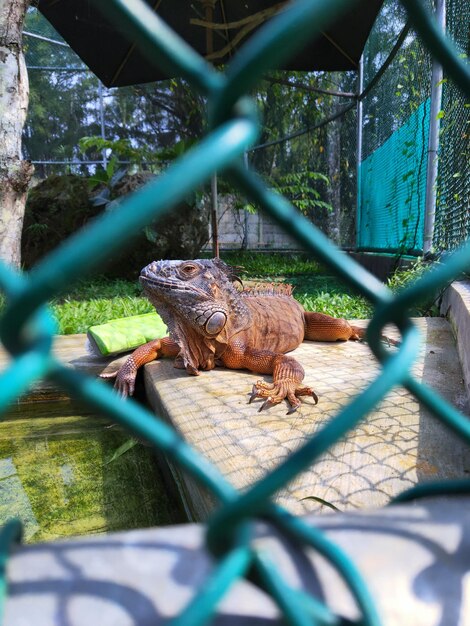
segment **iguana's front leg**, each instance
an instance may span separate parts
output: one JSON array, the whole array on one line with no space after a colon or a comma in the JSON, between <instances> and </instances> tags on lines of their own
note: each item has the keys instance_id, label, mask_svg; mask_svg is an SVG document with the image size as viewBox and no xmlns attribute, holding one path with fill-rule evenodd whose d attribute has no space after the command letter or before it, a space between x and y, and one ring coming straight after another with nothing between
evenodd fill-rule
<instances>
[{"instance_id":1,"label":"iguana's front leg","mask_svg":"<svg viewBox=\"0 0 470 626\"><path fill-rule=\"evenodd\" d=\"M250 403L256 398L264 398L265 402L261 405L259 412L269 405L279 404L282 400L287 399L291 406L288 415L298 409L301 404L299 396L310 395L317 404L319 398L310 387L301 386L304 376L304 368L292 357L266 350L260 350L244 347L242 343L236 341L229 345L220 360L224 366L234 369L246 369L258 373L273 375L273 382L257 381L253 387Z\"/></svg>"},{"instance_id":2,"label":"iguana's front leg","mask_svg":"<svg viewBox=\"0 0 470 626\"><path fill-rule=\"evenodd\" d=\"M116 378L114 386L123 398L134 394L136 376L139 368L148 363L161 357L176 357L180 350L179 346L169 337L165 337L160 339L156 339L140 346L130 355L120 369L115 372L109 374L105 373L99 376L104 379L111 379Z\"/></svg>"}]
</instances>

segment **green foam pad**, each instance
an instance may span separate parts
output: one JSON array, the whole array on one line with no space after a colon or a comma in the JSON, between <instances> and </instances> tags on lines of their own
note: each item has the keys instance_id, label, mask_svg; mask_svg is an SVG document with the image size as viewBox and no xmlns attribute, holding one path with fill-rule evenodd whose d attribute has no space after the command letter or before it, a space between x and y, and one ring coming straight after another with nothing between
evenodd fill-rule
<instances>
[{"instance_id":1,"label":"green foam pad","mask_svg":"<svg viewBox=\"0 0 470 626\"><path fill-rule=\"evenodd\" d=\"M155 313L150 313L112 320L106 323L90 327L87 334L89 340L93 348L97 348L100 354L105 356L117 354L131 350L154 339L163 337L168 334L167 327L159 315Z\"/></svg>"}]
</instances>

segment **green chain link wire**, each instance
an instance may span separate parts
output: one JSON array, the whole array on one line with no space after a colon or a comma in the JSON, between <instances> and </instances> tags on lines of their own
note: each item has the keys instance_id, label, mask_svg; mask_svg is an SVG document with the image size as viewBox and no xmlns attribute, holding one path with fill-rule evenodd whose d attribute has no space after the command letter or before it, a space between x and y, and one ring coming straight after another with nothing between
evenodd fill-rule
<instances>
[{"instance_id":1,"label":"green chain link wire","mask_svg":"<svg viewBox=\"0 0 470 626\"><path fill-rule=\"evenodd\" d=\"M470 266L470 244L465 245L434 270L395 297L361 266L342 254L329 240L280 196L272 193L254 173L246 170L240 157L258 139L257 113L246 95L267 69L276 68L347 9L355 0L299 0L254 35L222 75L211 67L159 19L143 0L111 0L95 5L133 37L150 63L186 78L208 101L211 130L205 139L167 170L163 176L127 198L115 212L106 215L59 247L27 275L21 275L0 264L0 285L9 300L0 324L0 339L15 358L0 378L0 414L41 376L51 379L95 411L110 417L146 439L185 469L221 501L207 528L207 544L219 562L193 601L173 622L173 626L195 626L205 624L215 612L218 602L237 578L257 572L253 581L272 595L289 624L296 626L329 625L345 623L318 600L288 586L265 553L259 552L250 543L255 518L260 515L301 547L312 547L329 561L348 586L361 613L360 625L378 626L381 622L370 594L353 562L323 533L270 502L270 497L367 415L394 386L402 384L450 428L470 443L470 423L453 406L409 374L419 347L418 333L406 314L421 295L442 286ZM165 214L194 187L209 179L215 171L224 171L234 184L253 202L257 204L318 259L375 306L375 314L368 328L368 343L382 365L382 371L372 383L302 447L241 496L210 462L200 456L160 419L131 400L124 401L102 383L63 366L50 354L56 324L44 305L51 297L100 266L107 256L125 247L143 226ZM417 0L401 0L416 30L459 87L470 95L470 71ZM6 595L6 561L12 544L20 540L21 524L13 520L0 529L0 623ZM459 480L416 487L398 496L394 501L405 501L426 495L470 492L470 481ZM382 345L379 337L386 323L395 323L402 335L402 346L392 356Z\"/></svg>"}]
</instances>

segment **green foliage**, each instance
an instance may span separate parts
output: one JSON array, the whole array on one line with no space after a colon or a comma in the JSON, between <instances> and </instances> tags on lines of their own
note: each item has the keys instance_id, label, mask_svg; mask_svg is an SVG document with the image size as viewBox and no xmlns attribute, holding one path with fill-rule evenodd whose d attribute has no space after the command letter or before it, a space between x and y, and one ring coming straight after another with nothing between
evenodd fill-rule
<instances>
[{"instance_id":1,"label":"green foliage","mask_svg":"<svg viewBox=\"0 0 470 626\"><path fill-rule=\"evenodd\" d=\"M387 280L387 285L392 291L397 292L409 286L415 282L426 273L434 268L437 263L431 263L424 261L420 258L408 268L395 271L393 275ZM436 316L440 315L439 302L443 290L431 292L420 302L418 303L411 313L418 316Z\"/></svg>"},{"instance_id":2,"label":"green foliage","mask_svg":"<svg viewBox=\"0 0 470 626\"><path fill-rule=\"evenodd\" d=\"M153 308L146 298L142 297L140 288L136 282L117 279L109 280L101 276L94 280L83 280L76 284L70 292L52 301L51 307L58 324L58 334L70 334L86 332L91 325L105 323L111 319L151 312Z\"/></svg>"},{"instance_id":3,"label":"green foliage","mask_svg":"<svg viewBox=\"0 0 470 626\"><path fill-rule=\"evenodd\" d=\"M140 297L120 296L108 298L95 296L89 300L72 300L66 299L59 304L52 304L52 311L58 322L58 334L70 334L86 332L90 326L104 323L112 319L152 312L153 308L146 298Z\"/></svg>"},{"instance_id":4,"label":"green foliage","mask_svg":"<svg viewBox=\"0 0 470 626\"><path fill-rule=\"evenodd\" d=\"M141 289L137 282L118 279L110 280L102 276L92 279L83 279L74 284L71 289L67 294L59 297L54 300L55 303L59 304L68 300L89 300L94 298L98 295L100 299L121 298L132 298L141 294Z\"/></svg>"},{"instance_id":5,"label":"green foliage","mask_svg":"<svg viewBox=\"0 0 470 626\"><path fill-rule=\"evenodd\" d=\"M189 138L182 140L178 141L171 146L163 149L157 152L153 157L162 161L166 161L171 162L175 160L181 156L193 146L197 141L193 138Z\"/></svg>"},{"instance_id":6,"label":"green foliage","mask_svg":"<svg viewBox=\"0 0 470 626\"><path fill-rule=\"evenodd\" d=\"M133 147L131 140L126 138L117 139L113 140L109 139L105 139L99 136L84 136L79 141L79 146L81 151L85 153L90 150L96 153L101 153L104 151L110 151L113 157L128 161L130 166L134 165L138 166L142 166L143 162L150 160L152 154L147 148L141 147Z\"/></svg>"},{"instance_id":7,"label":"green foliage","mask_svg":"<svg viewBox=\"0 0 470 626\"><path fill-rule=\"evenodd\" d=\"M145 148L134 148L129 139L110 140L97 136L87 136L79 139L79 148L86 156L96 157L105 152L107 153L107 162L106 167L98 166L94 174L88 178L88 184L91 190L101 188L100 193L92 198L92 205L97 206L107 206L111 201L114 187L121 181L126 174L134 173L143 168L143 164L149 161L150 157L149 151Z\"/></svg>"},{"instance_id":8,"label":"green foliage","mask_svg":"<svg viewBox=\"0 0 470 626\"><path fill-rule=\"evenodd\" d=\"M88 178L88 184L91 190L99 189L99 193L90 200L94 206L105 206L108 210L113 201L115 189L126 175L132 175L145 170L157 173L161 167L156 162L170 162L178 158L183 154L195 143L195 139L180 140L171 146L156 152L144 147L134 147L129 139L110 140L97 136L82 137L79 141L79 148L83 153L92 158L96 158L104 152L108 155L106 167L99 165L96 169L95 173ZM144 231L149 241L153 241L152 227L147 227Z\"/></svg>"},{"instance_id":9,"label":"green foliage","mask_svg":"<svg viewBox=\"0 0 470 626\"><path fill-rule=\"evenodd\" d=\"M397 269L387 281L387 286L394 291L397 291L409 285L418 279L433 266L432 265L423 261L422 259L418 259L418 260L405 269Z\"/></svg>"},{"instance_id":10,"label":"green foliage","mask_svg":"<svg viewBox=\"0 0 470 626\"><path fill-rule=\"evenodd\" d=\"M284 174L273 181L275 189L281 194L290 200L290 202L300 210L303 214L307 214L311 209L322 208L332 212L333 208L329 203L322 200L320 191L314 186L320 181L326 185L329 185L329 180L327 176L318 172L304 171Z\"/></svg>"}]
</instances>

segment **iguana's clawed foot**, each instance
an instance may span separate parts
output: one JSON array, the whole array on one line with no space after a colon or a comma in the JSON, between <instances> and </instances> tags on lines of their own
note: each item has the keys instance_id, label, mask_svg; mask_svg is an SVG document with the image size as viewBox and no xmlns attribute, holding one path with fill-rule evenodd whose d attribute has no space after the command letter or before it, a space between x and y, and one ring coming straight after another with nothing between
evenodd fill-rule
<instances>
[{"instance_id":1,"label":"iguana's clawed foot","mask_svg":"<svg viewBox=\"0 0 470 626\"><path fill-rule=\"evenodd\" d=\"M106 380L115 379L114 387L118 394L123 398L133 395L135 388L136 372L126 370L123 368L112 373L101 373L99 377Z\"/></svg>"},{"instance_id":2,"label":"iguana's clawed foot","mask_svg":"<svg viewBox=\"0 0 470 626\"><path fill-rule=\"evenodd\" d=\"M260 412L267 407L278 404L283 400L287 399L290 405L290 409L286 414L289 415L296 411L301 405L300 396L311 396L316 404L318 403L318 398L314 391L309 387L298 387L294 381L284 379L275 383L267 383L263 381L258 381L253 386L248 403L250 404L255 398L261 398L265 400L258 410Z\"/></svg>"}]
</instances>

